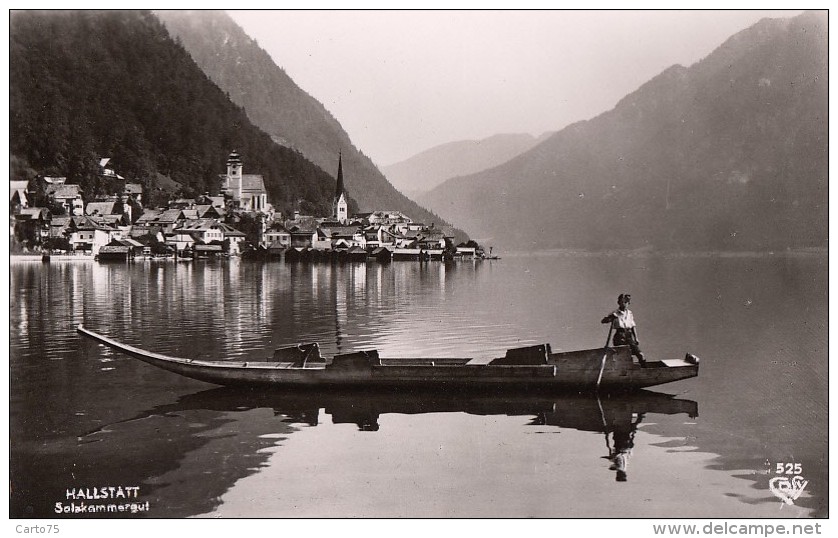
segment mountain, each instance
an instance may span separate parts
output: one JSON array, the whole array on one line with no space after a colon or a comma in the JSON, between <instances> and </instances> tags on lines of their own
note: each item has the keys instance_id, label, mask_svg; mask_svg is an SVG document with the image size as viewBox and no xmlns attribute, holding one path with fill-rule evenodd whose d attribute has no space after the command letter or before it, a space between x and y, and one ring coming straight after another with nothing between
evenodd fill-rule
<instances>
[{"instance_id":1,"label":"mountain","mask_svg":"<svg viewBox=\"0 0 838 538\"><path fill-rule=\"evenodd\" d=\"M442 219L416 204L395 189L367 156L357 149L337 120L315 99L304 91L274 62L272 58L225 13L218 11L166 11L155 12L169 31L180 42L210 79L229 95L230 99L244 109L251 120L281 144L294 149L331 174L337 174L338 153L342 150L344 175L347 191L358 203L362 211L383 210L397 210L427 224L445 224Z\"/></svg>"},{"instance_id":2,"label":"mountain","mask_svg":"<svg viewBox=\"0 0 838 538\"><path fill-rule=\"evenodd\" d=\"M448 179L479 172L497 166L526 151L545 139L552 133L548 133L537 138L529 134L500 134L480 140L457 141L436 146L400 162L382 167L383 172L393 185L403 193L423 193L434 188Z\"/></svg>"},{"instance_id":3,"label":"mountain","mask_svg":"<svg viewBox=\"0 0 838 538\"><path fill-rule=\"evenodd\" d=\"M243 156L246 172L263 174L271 203L286 212L302 206L303 211L329 214L335 185L332 177L294 151L277 144L261 130L208 79L183 48L174 42L158 19L146 11L13 11L10 22L10 114L11 152L20 168L68 176L68 181L81 183L87 195L111 189L99 179L97 164L100 157L110 157L110 165L128 180L142 181L151 192L160 187L159 179L179 182L185 194L218 190L220 173L226 172L226 157L234 148Z\"/></svg>"},{"instance_id":4,"label":"mountain","mask_svg":"<svg viewBox=\"0 0 838 538\"><path fill-rule=\"evenodd\" d=\"M679 250L761 250L827 246L828 236L828 124L827 17L825 12L808 12L791 19L765 19L730 38L709 56L690 67L672 66L620 101L615 108L591 120L570 125L527 152L491 170L447 181L420 200L477 238L510 248L581 248L585 249L648 248Z\"/></svg>"}]
</instances>

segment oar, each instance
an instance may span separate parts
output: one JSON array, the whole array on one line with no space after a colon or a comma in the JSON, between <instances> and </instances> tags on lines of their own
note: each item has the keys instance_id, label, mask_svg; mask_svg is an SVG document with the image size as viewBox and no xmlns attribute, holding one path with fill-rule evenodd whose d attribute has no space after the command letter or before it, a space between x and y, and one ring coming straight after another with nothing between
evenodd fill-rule
<instances>
[{"instance_id":1,"label":"oar","mask_svg":"<svg viewBox=\"0 0 838 538\"><path fill-rule=\"evenodd\" d=\"M613 324L610 324L608 334L605 346L604 352L601 363L601 367L599 373L596 385L597 392L599 390L607 356L608 351L608 347L610 340L613 328Z\"/></svg>"},{"instance_id":2,"label":"oar","mask_svg":"<svg viewBox=\"0 0 838 538\"><path fill-rule=\"evenodd\" d=\"M604 431L606 444L609 455L605 459L611 459L612 452L609 437L609 433L607 423L601 401L599 397L599 392L596 395L598 406L600 413Z\"/></svg>"}]
</instances>

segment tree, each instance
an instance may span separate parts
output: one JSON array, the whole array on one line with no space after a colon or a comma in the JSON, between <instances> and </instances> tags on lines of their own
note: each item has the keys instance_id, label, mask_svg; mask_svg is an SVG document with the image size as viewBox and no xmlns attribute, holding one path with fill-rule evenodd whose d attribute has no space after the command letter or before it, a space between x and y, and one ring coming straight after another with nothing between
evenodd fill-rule
<instances>
[{"instance_id":1,"label":"tree","mask_svg":"<svg viewBox=\"0 0 838 538\"><path fill-rule=\"evenodd\" d=\"M235 228L245 234L246 240L254 244L258 244L261 236L262 228L260 219L248 213L235 213L230 217L228 219L228 224L234 225Z\"/></svg>"},{"instance_id":2,"label":"tree","mask_svg":"<svg viewBox=\"0 0 838 538\"><path fill-rule=\"evenodd\" d=\"M172 248L164 243L160 242L156 240L150 244L150 249L152 254L159 255L172 254Z\"/></svg>"},{"instance_id":3,"label":"tree","mask_svg":"<svg viewBox=\"0 0 838 538\"><path fill-rule=\"evenodd\" d=\"M43 245L45 249L51 250L68 251L68 252L73 250L72 244L70 242L66 237L60 236L62 237L51 237L44 240Z\"/></svg>"}]
</instances>

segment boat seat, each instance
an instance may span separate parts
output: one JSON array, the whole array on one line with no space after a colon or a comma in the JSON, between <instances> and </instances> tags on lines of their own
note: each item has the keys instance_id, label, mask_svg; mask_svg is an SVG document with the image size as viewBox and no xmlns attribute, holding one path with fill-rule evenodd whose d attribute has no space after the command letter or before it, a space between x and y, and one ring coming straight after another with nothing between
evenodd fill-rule
<instances>
[{"instance_id":1,"label":"boat seat","mask_svg":"<svg viewBox=\"0 0 838 538\"><path fill-rule=\"evenodd\" d=\"M495 359L489 362L490 365L544 365L549 363L549 357L551 353L551 349L550 344L542 344L538 345L509 349L504 357Z\"/></svg>"},{"instance_id":2,"label":"boat seat","mask_svg":"<svg viewBox=\"0 0 838 538\"><path fill-rule=\"evenodd\" d=\"M311 343L309 344L302 344L276 349L273 356L272 362L289 362L293 363L295 367L305 367L307 363L325 363L325 360L321 357L318 343Z\"/></svg>"},{"instance_id":3,"label":"boat seat","mask_svg":"<svg viewBox=\"0 0 838 538\"><path fill-rule=\"evenodd\" d=\"M368 369L373 366L381 366L381 361L377 350L371 350L369 351L363 351L347 354L335 355L332 360L331 364L326 367L329 369Z\"/></svg>"}]
</instances>

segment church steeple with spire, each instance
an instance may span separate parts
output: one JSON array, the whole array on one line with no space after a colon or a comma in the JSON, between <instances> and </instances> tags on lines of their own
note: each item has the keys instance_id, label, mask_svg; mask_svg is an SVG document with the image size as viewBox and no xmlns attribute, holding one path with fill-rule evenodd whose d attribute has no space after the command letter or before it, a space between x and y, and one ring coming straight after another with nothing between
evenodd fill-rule
<instances>
[{"instance_id":1,"label":"church steeple with spire","mask_svg":"<svg viewBox=\"0 0 838 538\"><path fill-rule=\"evenodd\" d=\"M348 220L348 207L344 183L342 167L342 151L339 154L339 160L335 195L333 203L333 217L339 222L346 224Z\"/></svg>"}]
</instances>

